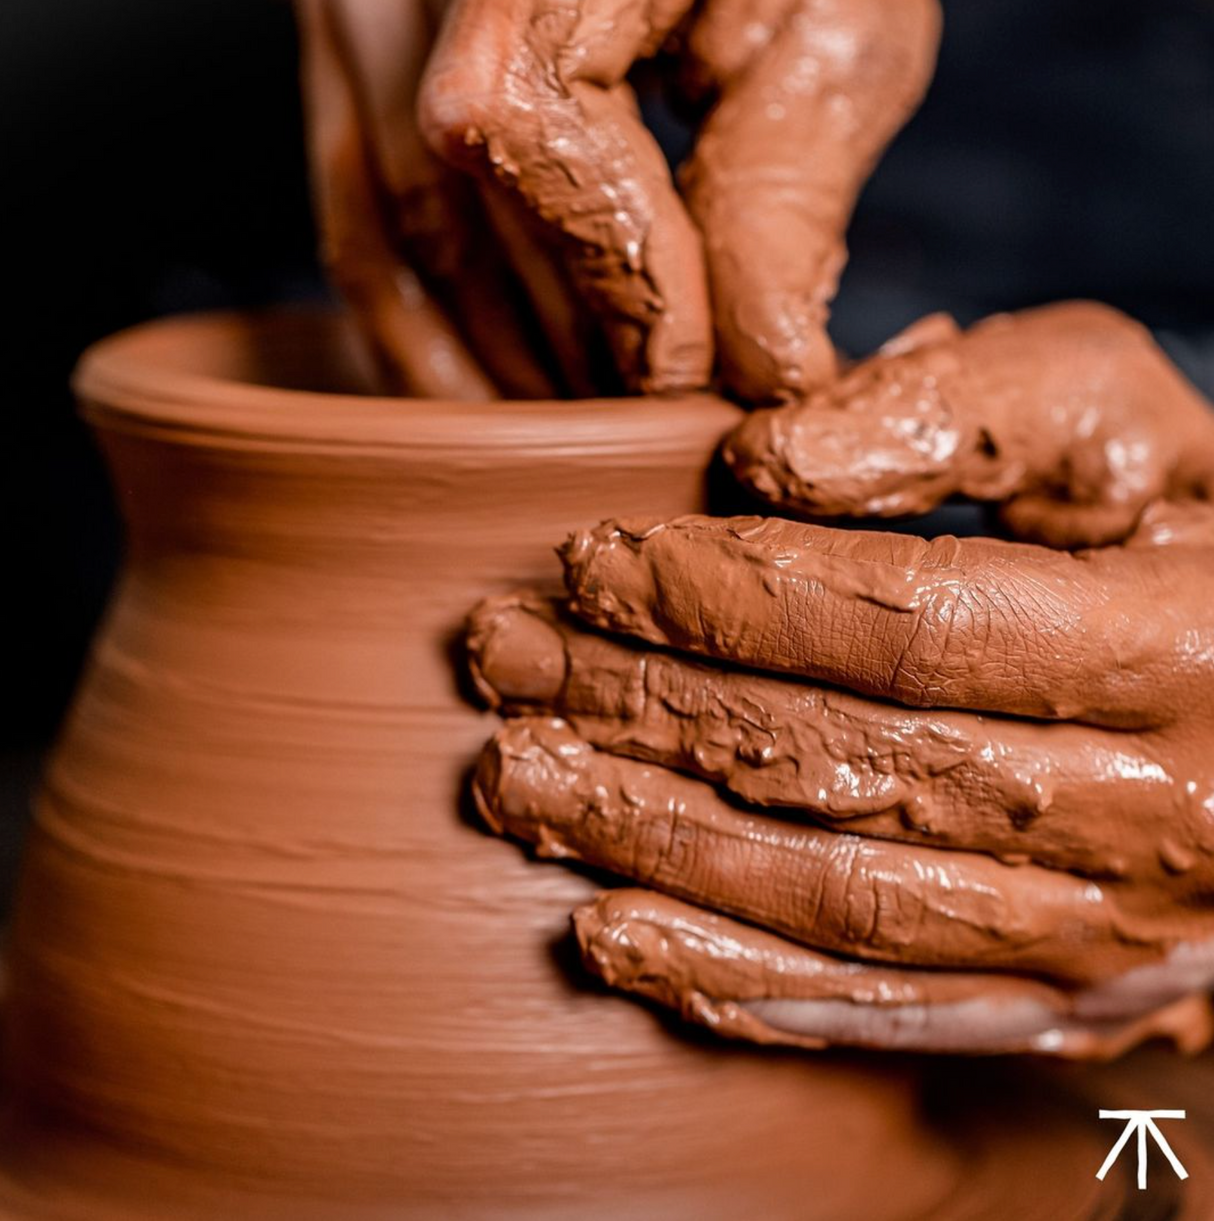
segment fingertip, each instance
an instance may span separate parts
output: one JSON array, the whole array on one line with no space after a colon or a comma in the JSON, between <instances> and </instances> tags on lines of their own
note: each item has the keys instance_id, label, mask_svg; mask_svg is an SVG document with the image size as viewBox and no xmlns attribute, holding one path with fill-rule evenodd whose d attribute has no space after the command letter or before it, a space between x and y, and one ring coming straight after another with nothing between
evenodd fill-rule
<instances>
[{"instance_id":1,"label":"fingertip","mask_svg":"<svg viewBox=\"0 0 1214 1221\"><path fill-rule=\"evenodd\" d=\"M999 509L1000 521L1017 540L1061 550L1109 546L1123 541L1133 534L1142 516L1145 500L1105 501L1084 504L1058 497L1046 492L1034 491L1015 496L1002 504Z\"/></svg>"},{"instance_id":2,"label":"fingertip","mask_svg":"<svg viewBox=\"0 0 1214 1221\"><path fill-rule=\"evenodd\" d=\"M654 184L653 218L645 240L639 276L651 284L653 294L652 313L639 325L641 350L637 354L642 364L631 380L643 393L666 394L687 393L707 388L712 379L715 343L702 239L668 177L658 177Z\"/></svg>"},{"instance_id":3,"label":"fingertip","mask_svg":"<svg viewBox=\"0 0 1214 1221\"><path fill-rule=\"evenodd\" d=\"M621 907L621 891L607 891L599 894L593 901L578 908L572 913L571 920L585 967L611 987L634 988L639 977L646 974L652 975L652 970L646 966L647 954L637 941L631 915L626 906Z\"/></svg>"},{"instance_id":4,"label":"fingertip","mask_svg":"<svg viewBox=\"0 0 1214 1221\"><path fill-rule=\"evenodd\" d=\"M585 528L574 531L556 551L564 571L565 584L570 594L576 598L583 586L587 584L587 574L600 548L615 533L615 523L609 519L592 528Z\"/></svg>"},{"instance_id":5,"label":"fingertip","mask_svg":"<svg viewBox=\"0 0 1214 1221\"><path fill-rule=\"evenodd\" d=\"M770 503L778 503L790 497L790 491L783 477L787 469L780 456L778 441L780 433L779 409L769 408L751 412L726 438L721 447L722 460L738 482L749 491Z\"/></svg>"},{"instance_id":6,"label":"fingertip","mask_svg":"<svg viewBox=\"0 0 1214 1221\"><path fill-rule=\"evenodd\" d=\"M648 368L640 377L638 387L642 394L665 395L684 394L702 390L710 384L713 358L712 337L706 314L702 326L693 323L688 334L669 334L675 327L670 325L665 314L655 326L651 334Z\"/></svg>"},{"instance_id":7,"label":"fingertip","mask_svg":"<svg viewBox=\"0 0 1214 1221\"><path fill-rule=\"evenodd\" d=\"M499 122L504 95L500 57L502 24L481 19L477 4L455 4L443 22L418 86L415 108L418 129L425 143L436 156L454 166L473 166Z\"/></svg>"},{"instance_id":8,"label":"fingertip","mask_svg":"<svg viewBox=\"0 0 1214 1221\"><path fill-rule=\"evenodd\" d=\"M591 902L574 909L570 916L571 927L584 959L589 956L595 941L605 924L605 919L602 907L603 894L600 894Z\"/></svg>"},{"instance_id":9,"label":"fingertip","mask_svg":"<svg viewBox=\"0 0 1214 1221\"><path fill-rule=\"evenodd\" d=\"M838 355L822 322L806 322L796 318L804 310L792 309L744 329L740 327L727 329L721 340L721 360L723 381L732 394L745 403L764 405L793 403L834 380L839 371Z\"/></svg>"},{"instance_id":10,"label":"fingertip","mask_svg":"<svg viewBox=\"0 0 1214 1221\"><path fill-rule=\"evenodd\" d=\"M576 855L564 839L566 829L578 826L583 804L581 792L593 750L560 718L533 716L508 721L494 734L482 751L472 782L472 796L483 819L497 834L507 834L534 845L540 855L556 858Z\"/></svg>"},{"instance_id":11,"label":"fingertip","mask_svg":"<svg viewBox=\"0 0 1214 1221\"><path fill-rule=\"evenodd\" d=\"M878 355L884 357L896 357L941 344L954 343L962 337L963 332L953 316L945 311L938 311L914 321L884 343L878 350Z\"/></svg>"},{"instance_id":12,"label":"fingertip","mask_svg":"<svg viewBox=\"0 0 1214 1221\"><path fill-rule=\"evenodd\" d=\"M639 558L639 544L667 528L665 523L659 519L610 519L591 529L574 532L558 553L565 568L565 584L570 596L569 608L581 618L596 625L626 632L635 629L644 618L637 610L655 602L657 591L652 567Z\"/></svg>"},{"instance_id":13,"label":"fingertip","mask_svg":"<svg viewBox=\"0 0 1214 1221\"><path fill-rule=\"evenodd\" d=\"M555 617L551 602L536 595L510 594L487 599L478 605L469 616L465 644L469 672L475 686L492 709L513 705L547 705L557 698L565 683L567 671L567 657L562 636L555 626Z\"/></svg>"}]
</instances>

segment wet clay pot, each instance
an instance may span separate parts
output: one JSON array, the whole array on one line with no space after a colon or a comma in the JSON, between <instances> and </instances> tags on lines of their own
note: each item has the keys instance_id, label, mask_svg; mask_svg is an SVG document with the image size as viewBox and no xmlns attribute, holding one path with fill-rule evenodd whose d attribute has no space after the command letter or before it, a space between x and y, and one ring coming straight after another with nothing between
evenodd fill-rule
<instances>
[{"instance_id":1,"label":"wet clay pot","mask_svg":"<svg viewBox=\"0 0 1214 1221\"><path fill-rule=\"evenodd\" d=\"M624 512L669 514L701 508L709 457L735 411L716 399L479 405L389 400L359 395L360 365L343 324L325 315L216 316L155 323L102 342L85 357L76 382L84 412L100 438L128 527L127 559L43 788L9 938L4 1023L5 1132L0 1139L0 1217L695 1219L925 1217L955 1184L956 1158L921 1125L910 1070L887 1061L765 1054L701 1037L588 983L568 950L567 914L599 884L485 834L460 800L467 770L495 721L461 694L456 659L462 616L484 594L557 577L553 548L572 527Z\"/></svg>"}]
</instances>

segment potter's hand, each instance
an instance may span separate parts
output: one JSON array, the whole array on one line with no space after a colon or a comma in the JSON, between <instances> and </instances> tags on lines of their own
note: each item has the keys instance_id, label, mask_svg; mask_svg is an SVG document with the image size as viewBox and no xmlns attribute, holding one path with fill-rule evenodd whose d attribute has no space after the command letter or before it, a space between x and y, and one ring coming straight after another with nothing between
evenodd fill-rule
<instances>
[{"instance_id":1,"label":"potter's hand","mask_svg":"<svg viewBox=\"0 0 1214 1221\"><path fill-rule=\"evenodd\" d=\"M470 644L480 688L508 712L534 714L506 724L482 759L476 790L489 822L552 856L585 860L664 893L611 892L576 917L587 960L611 983L655 997L722 1031L770 1041L852 1043L940 1050L1045 1050L1074 1055L1109 1054L1146 1033L1171 1030L1200 1043L1207 1033L1200 1003L1184 999L1214 976L1214 767L1214 529L1206 518L1205 538L1068 555L1028 545L845 532L775 520L687 518L666 524L609 524L577 537L566 553L575 610L592 623L678 652L665 652L590 632L540 599L495 599L475 614ZM685 652L727 660L728 668L691 660Z\"/></svg>"},{"instance_id":2,"label":"potter's hand","mask_svg":"<svg viewBox=\"0 0 1214 1221\"><path fill-rule=\"evenodd\" d=\"M1204 989L1214 972L1214 509L1197 498L1153 504L1125 544L1070 554L1022 544L847 532L760 518L607 525L575 537L565 554L575 618L536 598L492 600L475 614L469 643L480 689L507 712L531 715L506 725L482 760L477 793L490 822L554 855L585 859L665 893L611 891L575 918L588 960L609 980L727 1032L768 1041L1108 1055L1153 1032L1196 1046L1209 1035ZM1198 473L1214 470L1214 421L1202 415L1173 418L1173 495L1209 489ZM1102 423L1089 403L1071 443L1081 451ZM1120 389L1125 372L1115 359L1105 375ZM644 643L588 632L584 622ZM1158 457L1161 435L1136 447ZM1060 392L1059 410L1083 405Z\"/></svg>"},{"instance_id":3,"label":"potter's hand","mask_svg":"<svg viewBox=\"0 0 1214 1221\"><path fill-rule=\"evenodd\" d=\"M387 388L394 393L449 399L550 396L555 389L518 317L523 300L489 227L474 183L443 165L425 146L417 126L415 106L418 82L431 45L431 13L423 0L296 0L312 175L324 262L375 348ZM543 259L531 261L534 276L544 273Z\"/></svg>"},{"instance_id":4,"label":"potter's hand","mask_svg":"<svg viewBox=\"0 0 1214 1221\"><path fill-rule=\"evenodd\" d=\"M1087 302L1072 302L989 319L962 333L943 315L923 320L801 404L753 413L725 444L725 460L744 485L786 513L801 516L917 514L930 510L952 494L1000 502L1005 523L1018 537L1057 546L1098 545L1122 539L1133 530L1145 506L1160 498L1214 500L1214 444L1209 406L1182 377L1141 326L1110 308Z\"/></svg>"},{"instance_id":5,"label":"potter's hand","mask_svg":"<svg viewBox=\"0 0 1214 1221\"><path fill-rule=\"evenodd\" d=\"M917 104L930 78L939 31L937 0L707 0L697 7L689 0L453 0L419 97L422 130L447 160L510 192L561 246L573 283L603 321L619 368L630 386L647 392L704 387L711 376L713 318L727 387L748 401L786 400L830 379L836 366L824 323L845 253L842 237L856 197L876 158ZM687 203L701 239L671 181L661 152L642 124L624 77L635 61L657 51L677 33L694 91L714 102L685 173Z\"/></svg>"}]
</instances>

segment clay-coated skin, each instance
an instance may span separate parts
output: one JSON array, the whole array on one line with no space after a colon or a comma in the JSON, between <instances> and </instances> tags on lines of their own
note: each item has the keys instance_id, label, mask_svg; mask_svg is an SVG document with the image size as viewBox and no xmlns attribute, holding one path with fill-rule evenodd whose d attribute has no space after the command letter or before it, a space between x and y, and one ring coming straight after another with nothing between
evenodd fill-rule
<instances>
[{"instance_id":1,"label":"clay-coated skin","mask_svg":"<svg viewBox=\"0 0 1214 1221\"><path fill-rule=\"evenodd\" d=\"M884 1049L981 1053L1045 1052L1070 1058L1110 1059L1149 1037L1167 1037L1184 1050L1199 1051L1211 1038L1211 1013L1204 996L1184 996L1143 1014L1141 996L1128 1005L1113 1003L1097 988L1067 990L1021 975L976 975L947 970L919 971L864 963L825 953L652 891L622 888L608 891L574 913L575 930L585 963L610 985L644 996L679 1011L685 1019L734 1038L815 1049L842 1042Z\"/></svg>"},{"instance_id":2,"label":"clay-coated skin","mask_svg":"<svg viewBox=\"0 0 1214 1221\"><path fill-rule=\"evenodd\" d=\"M562 244L574 285L602 320L626 384L645 391L673 391L706 385L712 373L714 320L724 385L746 401L791 399L832 377L836 361L824 327L845 253L843 237L858 192L880 153L916 107L930 79L940 30L936 0L715 0L694 8L689 0L454 0L423 82L420 103L421 128L443 158L516 194ZM636 60L653 55L676 33L694 89L714 102L685 176L690 218L659 151L637 114L624 79Z\"/></svg>"},{"instance_id":3,"label":"clay-coated skin","mask_svg":"<svg viewBox=\"0 0 1214 1221\"><path fill-rule=\"evenodd\" d=\"M686 8L686 3L636 3L629 0L460 0L452 5L427 72L420 101L422 126L435 148L450 162L492 179L517 195L564 244L573 283L603 321L617 364L629 385L646 392L702 388L711 377L712 347L706 279L700 238L674 189L661 150L640 119L623 77L636 59L656 52Z\"/></svg>"},{"instance_id":4,"label":"clay-coated skin","mask_svg":"<svg viewBox=\"0 0 1214 1221\"><path fill-rule=\"evenodd\" d=\"M404 261L388 222L351 75L339 41L336 4L325 0L301 0L295 5L301 40L301 71L306 111L314 202L322 239L322 257L332 279L350 304L376 356L386 389L428 397L479 400L497 397L497 389L467 347L452 322L428 293L415 269ZM400 5L394 13L403 19L406 9Z\"/></svg>"},{"instance_id":5,"label":"clay-coated skin","mask_svg":"<svg viewBox=\"0 0 1214 1221\"><path fill-rule=\"evenodd\" d=\"M474 181L444 165L424 144L416 120L416 92L442 8L417 0L296 0L311 172L324 261L333 282L346 299L378 359L386 391L407 396L476 400L505 396L535 399L556 393L552 359L527 324L527 301L507 259L522 247L533 278L542 274L544 252L526 248L523 235L502 242L485 214L507 221L505 206L487 208ZM564 387L574 394L590 393L589 383L575 382ZM578 315L563 299L559 315L570 320Z\"/></svg>"},{"instance_id":6,"label":"clay-coated skin","mask_svg":"<svg viewBox=\"0 0 1214 1221\"><path fill-rule=\"evenodd\" d=\"M1123 544L1071 553L1022 543L843 531L765 518L610 522L575 535L564 549L570 610L530 594L485 602L470 620L471 673L488 702L514 715L483 756L477 794L489 824L538 845L541 853L590 861L668 895L576 917L587 960L610 981L676 1006L687 1016L744 1037L950 1050L1037 1050L1072 1056L1107 1056L1154 1032L1199 1046L1211 1033L1203 990L1214 980L1214 776L1209 763L1214 732L1214 508L1200 500L1154 503ZM1209 442L1210 418L1185 419L1194 445ZM942 970L960 991L937 994ZM706 934L703 911L723 912ZM1170 491L1204 491L1186 480Z\"/></svg>"},{"instance_id":7,"label":"clay-coated skin","mask_svg":"<svg viewBox=\"0 0 1214 1221\"><path fill-rule=\"evenodd\" d=\"M689 208L703 234L723 385L745 403L795 399L833 379L837 363L825 325L846 255L844 235L858 195L881 153L919 104L932 76L941 29L937 0L764 0L748 3L712 0L692 27L688 49L698 77L719 99L704 125L682 178Z\"/></svg>"},{"instance_id":8,"label":"clay-coated skin","mask_svg":"<svg viewBox=\"0 0 1214 1221\"><path fill-rule=\"evenodd\" d=\"M748 403L792 400L833 378L837 366L825 323L846 253L843 237L858 193L882 150L917 106L931 77L940 30L937 0L717 0L698 6L678 0L298 0L313 176L326 263L381 360L388 386L401 393L472 398L550 393L553 375L574 396L606 389L587 322L598 316L625 384L641 391L672 392L708 386L716 343L723 386ZM681 49L685 89L710 107L696 148L684 170L685 206L658 147L640 120L625 77L631 66L671 43ZM544 340L523 324L522 282ZM448 171L425 146L422 135L455 168ZM438 46L427 69L435 30L442 26Z\"/></svg>"},{"instance_id":9,"label":"clay-coated skin","mask_svg":"<svg viewBox=\"0 0 1214 1221\"><path fill-rule=\"evenodd\" d=\"M743 484L784 512L818 517L842 514L891 516L922 513L954 494L1001 502L1004 519L1017 536L1058 546L1098 545L1121 539L1133 529L1145 506L1158 499L1214 499L1214 431L1208 405L1159 349L1145 329L1115 310L1089 302L1072 302L988 319L963 332L943 316L927 318L799 404L752 414L725 444L725 460Z\"/></svg>"}]
</instances>

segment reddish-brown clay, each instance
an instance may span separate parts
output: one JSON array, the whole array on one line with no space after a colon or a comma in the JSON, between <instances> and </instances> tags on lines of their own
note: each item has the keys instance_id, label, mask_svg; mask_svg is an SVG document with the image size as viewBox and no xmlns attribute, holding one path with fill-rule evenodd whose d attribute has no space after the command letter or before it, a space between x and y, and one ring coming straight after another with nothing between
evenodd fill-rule
<instances>
[{"instance_id":1,"label":"reddish-brown clay","mask_svg":"<svg viewBox=\"0 0 1214 1221\"><path fill-rule=\"evenodd\" d=\"M1157 346L1147 329L1116 310L1094 302L1073 301L987 318L963 332L943 314L921 319L828 387L784 408L755 412L725 444L724 458L743 484L788 515L898 516L927 512L953 494L999 503L1006 522L1018 537L1059 547L1097 546L1122 540L1133 531L1147 506L1159 500L1186 503L1214 500L1214 436L1209 405Z\"/></svg>"},{"instance_id":2,"label":"reddish-brown clay","mask_svg":"<svg viewBox=\"0 0 1214 1221\"><path fill-rule=\"evenodd\" d=\"M0 1218L382 1218L880 1218L924 1215L948 1186L957 1166L919 1124L906 1066L759 1054L688 1039L634 1004L587 989L561 952L570 913L596 891L583 876L533 863L459 814L463 778L494 722L462 699L449 653L468 608L481 596L558 575L552 546L572 527L611 511L674 514L698 506L708 454L737 414L717 400L498 405L404 402L340 393L360 385L345 331L320 317L217 317L152 324L99 345L85 359L77 382L86 413L102 439L130 530L127 563L45 782L11 933L4 1029L6 1132L0 1135Z\"/></svg>"},{"instance_id":3,"label":"reddish-brown clay","mask_svg":"<svg viewBox=\"0 0 1214 1221\"><path fill-rule=\"evenodd\" d=\"M588 632L549 600L524 593L485 600L469 619L471 677L488 702L513 716L481 758L474 793L489 826L533 844L542 855L583 861L671 896L582 910L575 918L586 959L606 980L665 1003L713 1029L758 1039L955 1051L1034 1050L1073 1056L1114 1056L1144 1037L1163 1033L1196 1050L1210 1041L1214 938L1209 906L1214 800L1209 769L1211 505L1201 501L1152 504L1125 545L1070 553L1020 543L837 530L754 516L608 523L577 533L563 550L572 612L633 642ZM1034 976L1033 984L992 979L991 971Z\"/></svg>"}]
</instances>

